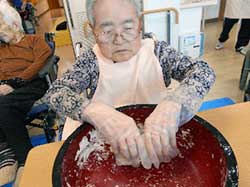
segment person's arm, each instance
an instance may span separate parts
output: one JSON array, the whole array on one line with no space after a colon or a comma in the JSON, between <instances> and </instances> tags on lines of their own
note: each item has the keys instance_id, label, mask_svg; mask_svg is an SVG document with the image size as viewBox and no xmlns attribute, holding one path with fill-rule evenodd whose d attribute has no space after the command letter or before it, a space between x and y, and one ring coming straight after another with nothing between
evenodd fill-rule
<instances>
[{"instance_id":1,"label":"person's arm","mask_svg":"<svg viewBox=\"0 0 250 187\"><path fill-rule=\"evenodd\" d=\"M7 84L2 84L4 85L0 85L0 96L6 95L14 91L14 90L11 86Z\"/></svg>"},{"instance_id":2,"label":"person's arm","mask_svg":"<svg viewBox=\"0 0 250 187\"><path fill-rule=\"evenodd\" d=\"M149 168L151 164L147 157L146 150L141 136L140 135L135 123L131 118L117 111L113 108L103 103L92 102L82 93L90 87L91 81L98 79L98 69L96 61L90 53L90 56L86 55L86 57L79 58L71 71L66 72L62 78L55 81L52 86L47 92L45 96L48 105L54 110L62 116L67 116L73 119L81 122L85 121L91 123L97 130L103 134L108 143L110 143L115 154L118 158L116 160L119 164L123 164L119 158L125 158L134 165L137 165L139 160L137 160L139 156L142 163L145 168ZM124 155L121 157L118 155Z\"/></svg>"},{"instance_id":3,"label":"person's arm","mask_svg":"<svg viewBox=\"0 0 250 187\"><path fill-rule=\"evenodd\" d=\"M47 104L55 111L62 116L66 116L70 117L75 120L83 122L82 115L82 111L89 103L89 99L83 94L90 86L91 81L92 77L96 78L97 74L97 67L95 62L93 58L89 58L87 54L77 60L76 64L73 65L72 69L66 72L61 79L57 79L52 85L47 92L45 96Z\"/></svg>"},{"instance_id":4,"label":"person's arm","mask_svg":"<svg viewBox=\"0 0 250 187\"><path fill-rule=\"evenodd\" d=\"M181 105L180 124L181 125L190 120L198 110L202 101L204 97L208 92L215 81L215 74L213 70L205 61L199 60L195 60L178 52L174 49L169 46L166 42L160 42L156 44L156 54L158 57L161 65L163 69L164 78L166 81L169 77L176 80L180 83L178 87L173 91L166 96L165 100L177 103Z\"/></svg>"},{"instance_id":5,"label":"person's arm","mask_svg":"<svg viewBox=\"0 0 250 187\"><path fill-rule=\"evenodd\" d=\"M168 93L164 100L159 103L151 114L146 118L144 126L144 139L146 148L150 159L155 167L159 168L161 162L168 162L178 154L179 152L176 141L176 133L178 130L179 126L190 120L198 110L203 98L208 92L215 80L215 74L205 61L195 61L190 58L179 53L164 42L156 43L155 53L158 58L161 65L166 86L169 86L171 78L172 78L180 82L179 86L174 90Z\"/></svg>"},{"instance_id":6,"label":"person's arm","mask_svg":"<svg viewBox=\"0 0 250 187\"><path fill-rule=\"evenodd\" d=\"M30 44L30 49L31 47L33 51L33 55L34 59L31 65L25 70L16 77L18 77L24 80L32 80L44 66L46 63L46 61L48 58L52 53L52 51L45 40L40 36L34 36L32 37L28 37L24 38L27 39L29 44Z\"/></svg>"}]
</instances>

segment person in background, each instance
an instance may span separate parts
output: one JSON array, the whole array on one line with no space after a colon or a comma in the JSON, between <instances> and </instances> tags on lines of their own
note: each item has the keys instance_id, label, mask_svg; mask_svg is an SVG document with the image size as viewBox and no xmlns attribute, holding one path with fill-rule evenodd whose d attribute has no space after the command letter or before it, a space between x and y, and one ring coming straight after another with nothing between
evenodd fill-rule
<instances>
[{"instance_id":1,"label":"person in background","mask_svg":"<svg viewBox=\"0 0 250 187\"><path fill-rule=\"evenodd\" d=\"M235 45L235 50L244 54L245 54L247 50L247 46L250 40L250 1L248 0L227 0L226 2L225 17L223 25L223 28L215 48L218 50L224 48L225 43L229 38L229 34L234 25L240 20L241 20L241 24L239 32L238 31L237 41Z\"/></svg>"},{"instance_id":2,"label":"person in background","mask_svg":"<svg viewBox=\"0 0 250 187\"><path fill-rule=\"evenodd\" d=\"M179 127L190 120L198 110L203 98L207 94L215 80L215 73L208 64L201 60L194 60L179 53L163 41L156 42L151 39L142 39L141 28L142 30L141 7L140 0L86 0L86 8L88 19L97 43L92 49L86 51L79 57L71 70L65 73L63 77L55 81L45 95L48 105L62 116L67 116L81 122L86 121L93 125L105 138L112 148L118 165L130 165L137 166L141 164L148 169L153 165L158 169L161 162L168 162L179 153L176 144L176 133ZM144 134L140 134L138 127L133 119L114 109L118 107L133 104L159 104L146 120L144 126ZM168 89L172 78L180 82L179 86L175 90ZM87 90L87 96L84 95Z\"/></svg>"},{"instance_id":3,"label":"person in background","mask_svg":"<svg viewBox=\"0 0 250 187\"><path fill-rule=\"evenodd\" d=\"M28 112L31 108L34 102L43 96L48 88L47 81L38 77L38 73L45 64L47 59L51 54L50 48L42 37L33 35L24 35L20 16L5 0L0 0L0 81L0 186L9 182L17 178L13 186L17 186L19 181L26 158L29 151L32 147L24 121Z\"/></svg>"}]
</instances>

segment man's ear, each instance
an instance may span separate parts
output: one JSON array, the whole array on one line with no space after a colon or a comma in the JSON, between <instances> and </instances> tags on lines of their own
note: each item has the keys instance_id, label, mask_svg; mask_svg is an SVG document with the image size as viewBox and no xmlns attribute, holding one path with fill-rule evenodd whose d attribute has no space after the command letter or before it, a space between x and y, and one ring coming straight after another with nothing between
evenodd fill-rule
<instances>
[{"instance_id":1,"label":"man's ear","mask_svg":"<svg viewBox=\"0 0 250 187\"><path fill-rule=\"evenodd\" d=\"M139 26L138 30L141 31L142 31L143 23L143 16L142 14L139 18Z\"/></svg>"},{"instance_id":2,"label":"man's ear","mask_svg":"<svg viewBox=\"0 0 250 187\"><path fill-rule=\"evenodd\" d=\"M94 26L92 26L90 22L87 21L86 23L88 26L89 27L93 30L94 30Z\"/></svg>"},{"instance_id":3,"label":"man's ear","mask_svg":"<svg viewBox=\"0 0 250 187\"><path fill-rule=\"evenodd\" d=\"M91 22L86 21L83 26L83 29L85 37L88 38L89 37L88 32L88 28L89 26L94 34L94 27L89 23Z\"/></svg>"}]
</instances>

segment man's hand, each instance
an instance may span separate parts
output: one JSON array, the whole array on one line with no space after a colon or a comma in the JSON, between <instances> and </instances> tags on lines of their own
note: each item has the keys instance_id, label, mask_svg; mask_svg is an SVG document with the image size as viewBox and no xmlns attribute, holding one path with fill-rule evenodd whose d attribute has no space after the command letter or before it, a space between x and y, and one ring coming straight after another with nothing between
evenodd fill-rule
<instances>
[{"instance_id":1,"label":"man's hand","mask_svg":"<svg viewBox=\"0 0 250 187\"><path fill-rule=\"evenodd\" d=\"M116 163L122 165L125 163L130 163L134 166L138 166L141 162L145 168L151 168L151 163L148 157L144 142L142 137L133 119L130 117L104 104L100 103L90 103L83 111L83 117L86 121L95 126L95 127L104 137L110 144L118 162L120 163ZM122 164L120 160L125 160Z\"/></svg>"},{"instance_id":2,"label":"man's hand","mask_svg":"<svg viewBox=\"0 0 250 187\"><path fill-rule=\"evenodd\" d=\"M0 96L3 96L8 94L12 92L13 91L15 90L10 86L6 84L2 84L4 85L0 85Z\"/></svg>"},{"instance_id":3,"label":"man's hand","mask_svg":"<svg viewBox=\"0 0 250 187\"><path fill-rule=\"evenodd\" d=\"M181 108L181 105L170 101L163 101L162 103L158 104L154 111L150 115L145 121L144 135L144 139L147 151L150 158L155 167L159 169L160 162L168 162L179 153L176 143L176 133L178 130L179 121Z\"/></svg>"}]
</instances>

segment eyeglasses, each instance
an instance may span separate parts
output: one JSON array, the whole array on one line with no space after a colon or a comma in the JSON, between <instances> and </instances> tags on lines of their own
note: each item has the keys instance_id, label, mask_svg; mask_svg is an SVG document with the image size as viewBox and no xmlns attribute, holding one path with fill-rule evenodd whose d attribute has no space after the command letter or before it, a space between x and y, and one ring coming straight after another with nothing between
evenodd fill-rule
<instances>
[{"instance_id":1,"label":"eyeglasses","mask_svg":"<svg viewBox=\"0 0 250 187\"><path fill-rule=\"evenodd\" d=\"M116 37L120 36L123 40L130 42L134 40L138 36L139 32L139 28L140 28L139 24L135 24L137 25L129 26L124 26L121 31L120 33L116 33L118 32L114 29L108 30L107 31L101 30L97 31L99 30L94 31L94 33L96 37L100 42L105 43L113 42L114 41Z\"/></svg>"}]
</instances>

